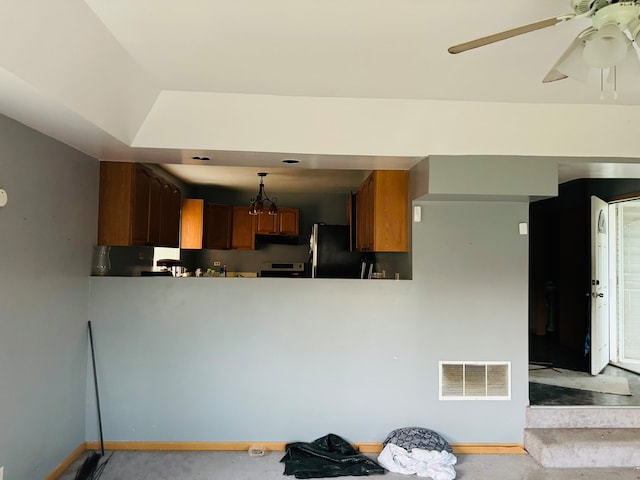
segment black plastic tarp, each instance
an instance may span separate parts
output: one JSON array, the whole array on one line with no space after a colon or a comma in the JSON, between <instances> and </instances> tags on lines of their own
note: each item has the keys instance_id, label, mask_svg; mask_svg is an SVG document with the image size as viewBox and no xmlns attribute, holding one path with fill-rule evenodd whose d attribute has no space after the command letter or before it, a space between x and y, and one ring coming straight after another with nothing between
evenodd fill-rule
<instances>
[{"instance_id":1,"label":"black plastic tarp","mask_svg":"<svg viewBox=\"0 0 640 480\"><path fill-rule=\"evenodd\" d=\"M287 444L285 448L286 454L280 461L285 464L284 475L293 475L297 478L301 479L346 476L364 476L378 474L383 474L387 471L373 460L366 456L357 452L349 443L339 436L334 434L329 434L310 442L298 442Z\"/></svg>"}]
</instances>

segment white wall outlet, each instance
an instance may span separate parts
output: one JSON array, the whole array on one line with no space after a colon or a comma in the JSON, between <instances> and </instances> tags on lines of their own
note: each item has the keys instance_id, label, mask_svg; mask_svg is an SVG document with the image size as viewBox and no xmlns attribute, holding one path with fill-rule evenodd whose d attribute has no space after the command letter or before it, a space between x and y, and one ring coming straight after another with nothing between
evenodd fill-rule
<instances>
[{"instance_id":1,"label":"white wall outlet","mask_svg":"<svg viewBox=\"0 0 640 480\"><path fill-rule=\"evenodd\" d=\"M3 189L0 189L0 207L4 207L7 204L8 200L8 196L7 192Z\"/></svg>"},{"instance_id":2,"label":"white wall outlet","mask_svg":"<svg viewBox=\"0 0 640 480\"><path fill-rule=\"evenodd\" d=\"M219 261L214 261L213 264L214 267L218 267L221 266L221 262Z\"/></svg>"},{"instance_id":3,"label":"white wall outlet","mask_svg":"<svg viewBox=\"0 0 640 480\"><path fill-rule=\"evenodd\" d=\"M414 222L421 222L421 206L417 205L415 206L414 207L413 214L413 218Z\"/></svg>"},{"instance_id":4,"label":"white wall outlet","mask_svg":"<svg viewBox=\"0 0 640 480\"><path fill-rule=\"evenodd\" d=\"M528 233L528 227L527 223L521 222L523 223L519 223L519 234L522 235L527 235Z\"/></svg>"}]
</instances>

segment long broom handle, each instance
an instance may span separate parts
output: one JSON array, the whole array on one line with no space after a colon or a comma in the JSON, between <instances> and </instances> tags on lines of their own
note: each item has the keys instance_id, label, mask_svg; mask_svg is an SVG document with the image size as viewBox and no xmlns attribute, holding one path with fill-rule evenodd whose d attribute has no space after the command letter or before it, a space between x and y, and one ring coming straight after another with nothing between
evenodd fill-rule
<instances>
[{"instance_id":1,"label":"long broom handle","mask_svg":"<svg viewBox=\"0 0 640 480\"><path fill-rule=\"evenodd\" d=\"M104 444L102 426L101 413L99 391L97 378L95 357L91 321L88 321L88 327L92 361L94 382L96 398L98 420L100 440L101 451L101 455L104 456Z\"/></svg>"}]
</instances>

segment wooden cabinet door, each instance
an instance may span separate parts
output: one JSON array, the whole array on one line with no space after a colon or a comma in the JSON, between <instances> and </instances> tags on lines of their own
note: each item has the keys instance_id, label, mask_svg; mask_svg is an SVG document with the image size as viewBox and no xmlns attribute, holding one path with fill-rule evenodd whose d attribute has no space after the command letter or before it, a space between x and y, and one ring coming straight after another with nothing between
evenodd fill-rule
<instances>
[{"instance_id":1,"label":"wooden cabinet door","mask_svg":"<svg viewBox=\"0 0 640 480\"><path fill-rule=\"evenodd\" d=\"M164 180L161 176L157 175L149 168L141 164L125 162L110 162L102 161L100 165L100 181L98 227L98 245L139 246L159 245L178 248L180 237L180 218L181 196L180 189Z\"/></svg>"},{"instance_id":2,"label":"wooden cabinet door","mask_svg":"<svg viewBox=\"0 0 640 480\"><path fill-rule=\"evenodd\" d=\"M237 249L255 250L255 243L256 223L255 216L249 215L247 206L233 206L232 223L232 248Z\"/></svg>"},{"instance_id":3,"label":"wooden cabinet door","mask_svg":"<svg viewBox=\"0 0 640 480\"><path fill-rule=\"evenodd\" d=\"M150 170L143 166L136 163L134 173L132 216L132 245L139 246L144 246L149 244L148 238L149 228L149 207L151 183L152 175Z\"/></svg>"},{"instance_id":4,"label":"wooden cabinet door","mask_svg":"<svg viewBox=\"0 0 640 480\"><path fill-rule=\"evenodd\" d=\"M224 205L212 204L205 205L204 224L204 236L203 245L205 249L228 249L231 247L232 225L232 218L233 212L232 207Z\"/></svg>"},{"instance_id":5,"label":"wooden cabinet door","mask_svg":"<svg viewBox=\"0 0 640 480\"><path fill-rule=\"evenodd\" d=\"M255 215L256 219L256 233L261 234L273 234L278 233L278 215L269 215L266 211L261 214Z\"/></svg>"},{"instance_id":6,"label":"wooden cabinet door","mask_svg":"<svg viewBox=\"0 0 640 480\"><path fill-rule=\"evenodd\" d=\"M295 208L290 208L284 207L278 209L277 222L278 220L278 233L282 235L286 235L297 236L299 233L299 209Z\"/></svg>"},{"instance_id":7,"label":"wooden cabinet door","mask_svg":"<svg viewBox=\"0 0 640 480\"><path fill-rule=\"evenodd\" d=\"M373 204L372 213L372 249L377 252L401 252L408 251L409 206L408 197L408 171L374 171L372 176L373 180L371 187L371 196Z\"/></svg>"},{"instance_id":8,"label":"wooden cabinet door","mask_svg":"<svg viewBox=\"0 0 640 480\"><path fill-rule=\"evenodd\" d=\"M360 187L356 193L355 197L356 203L356 249L359 251L363 251L364 225L364 200L363 196L362 187Z\"/></svg>"},{"instance_id":9,"label":"wooden cabinet door","mask_svg":"<svg viewBox=\"0 0 640 480\"><path fill-rule=\"evenodd\" d=\"M262 214L256 215L256 233L261 234L289 235L296 236L299 234L299 209L287 207L279 207L276 215L270 215L266 212Z\"/></svg>"},{"instance_id":10,"label":"wooden cabinet door","mask_svg":"<svg viewBox=\"0 0 640 480\"><path fill-rule=\"evenodd\" d=\"M408 251L408 217L409 213L408 190L408 171L374 171L361 185L356 195L356 242L358 251L393 252L403 252Z\"/></svg>"},{"instance_id":11,"label":"wooden cabinet door","mask_svg":"<svg viewBox=\"0 0 640 480\"><path fill-rule=\"evenodd\" d=\"M204 200L200 199L184 199L182 202L180 239L180 247L183 249L201 249L203 244L203 227L204 205Z\"/></svg>"},{"instance_id":12,"label":"wooden cabinet door","mask_svg":"<svg viewBox=\"0 0 640 480\"><path fill-rule=\"evenodd\" d=\"M372 251L373 247L373 214L374 202L372 185L373 179L370 175L362 184L359 189L356 196L356 232L356 236L357 246L359 251Z\"/></svg>"},{"instance_id":13,"label":"wooden cabinet door","mask_svg":"<svg viewBox=\"0 0 640 480\"><path fill-rule=\"evenodd\" d=\"M180 189L174 185L169 183L164 183L162 187L161 204L160 234L159 246L178 248L180 241L180 213L182 200Z\"/></svg>"},{"instance_id":14,"label":"wooden cabinet door","mask_svg":"<svg viewBox=\"0 0 640 480\"><path fill-rule=\"evenodd\" d=\"M99 205L98 220L98 232L97 245L115 245L120 246L131 245L131 238L133 190L133 164L127 163L101 161L100 167Z\"/></svg>"},{"instance_id":15,"label":"wooden cabinet door","mask_svg":"<svg viewBox=\"0 0 640 480\"><path fill-rule=\"evenodd\" d=\"M149 218L148 225L147 244L152 245L160 245L160 241L162 210L162 198L163 182L159 177L151 176L149 183Z\"/></svg>"}]
</instances>

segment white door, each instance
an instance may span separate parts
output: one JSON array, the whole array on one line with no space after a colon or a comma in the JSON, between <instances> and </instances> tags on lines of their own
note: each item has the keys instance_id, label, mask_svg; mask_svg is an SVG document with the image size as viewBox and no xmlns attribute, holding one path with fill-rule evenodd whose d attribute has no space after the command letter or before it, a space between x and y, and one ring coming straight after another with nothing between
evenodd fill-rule
<instances>
[{"instance_id":1,"label":"white door","mask_svg":"<svg viewBox=\"0 0 640 480\"><path fill-rule=\"evenodd\" d=\"M609 362L609 319L608 296L608 203L592 195L591 200L591 317L590 331L591 374L595 375L601 372Z\"/></svg>"}]
</instances>

